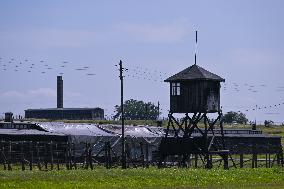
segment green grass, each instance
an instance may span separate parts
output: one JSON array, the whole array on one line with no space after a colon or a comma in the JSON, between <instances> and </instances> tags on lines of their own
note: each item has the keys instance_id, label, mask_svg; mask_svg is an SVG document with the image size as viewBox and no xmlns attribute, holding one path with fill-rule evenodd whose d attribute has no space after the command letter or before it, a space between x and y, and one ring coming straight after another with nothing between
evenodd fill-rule
<instances>
[{"instance_id":1,"label":"green grass","mask_svg":"<svg viewBox=\"0 0 284 189\"><path fill-rule=\"evenodd\" d=\"M59 171L50 171L46 172L40 171L0 171L0 188L61 188L125 188L133 188L137 189L142 188L220 188L284 188L284 169L280 168L270 169L261 168L257 169L233 169L228 171L220 169L211 170L199 169L176 169L172 168L162 169L153 168L147 169L140 168L123 170L118 168L107 170L103 168L98 168L94 170L73 170L69 171L65 170Z\"/></svg>"}]
</instances>

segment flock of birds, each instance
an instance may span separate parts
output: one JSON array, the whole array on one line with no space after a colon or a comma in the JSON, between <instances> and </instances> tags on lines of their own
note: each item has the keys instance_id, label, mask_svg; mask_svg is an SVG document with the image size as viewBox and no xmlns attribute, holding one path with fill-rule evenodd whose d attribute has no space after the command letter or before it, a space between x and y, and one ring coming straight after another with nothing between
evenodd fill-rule
<instances>
[{"instance_id":1,"label":"flock of birds","mask_svg":"<svg viewBox=\"0 0 284 189\"><path fill-rule=\"evenodd\" d=\"M267 85L265 84L254 85L246 83L242 84L239 84L234 82L230 84L228 84L224 83L222 88L224 92L228 91L228 89L231 93L232 91L238 93L242 91L246 92L247 93L251 93L256 94L263 91L264 90L270 90L272 89L267 89ZM265 110L271 108L276 108L280 106L284 105L284 102L280 103L263 106L256 105L255 107L253 107L248 109L247 107L244 111L249 112L247 111ZM284 92L284 86L278 86L273 90L276 92L281 93L279 92ZM276 114L274 113L266 113L269 114Z\"/></svg>"},{"instance_id":2,"label":"flock of birds","mask_svg":"<svg viewBox=\"0 0 284 189\"><path fill-rule=\"evenodd\" d=\"M257 93L261 91L261 90L266 88L267 86L266 84L254 85L246 83L245 82L242 86L242 84L239 84L234 82L231 84L224 83L223 86L223 91L227 91L229 87L230 88L232 88L230 89L236 92L240 92L243 89L247 90L247 92ZM275 91L278 92L284 92L284 86L279 86L275 88Z\"/></svg>"},{"instance_id":3,"label":"flock of birds","mask_svg":"<svg viewBox=\"0 0 284 189\"><path fill-rule=\"evenodd\" d=\"M1 57L0 56L1 71L6 72L10 71L15 72L26 71L24 72L30 73L37 72L42 74L46 74L51 71L53 70L59 74L60 75L64 75L64 74L68 67L77 71L85 71L85 75L92 76L96 74L91 72L90 66L85 66L77 68L72 68L72 67L69 62L65 61L62 61L58 64L56 66L51 64L47 61L41 60L36 62L28 59L20 60L16 60L15 58L11 58L6 60Z\"/></svg>"},{"instance_id":4,"label":"flock of birds","mask_svg":"<svg viewBox=\"0 0 284 189\"><path fill-rule=\"evenodd\" d=\"M275 104L264 106L257 106L257 105L253 108L244 110L247 112L250 111L262 110L272 108L276 108L280 106L284 105L284 101L283 103ZM275 113L266 113L269 114L277 114Z\"/></svg>"},{"instance_id":5,"label":"flock of birds","mask_svg":"<svg viewBox=\"0 0 284 189\"><path fill-rule=\"evenodd\" d=\"M11 71L15 72L26 71L27 73L38 72L42 74L48 74L48 72L52 70L56 72L57 74L62 75L67 72L67 73L71 70L77 71L82 73L88 76L92 76L97 75L91 71L91 66L84 66L80 67L72 68L71 64L67 61L62 61L56 65L52 65L47 62L49 61L41 60L36 62L28 59L21 60L17 60L13 58L8 59L4 59L0 56L1 71L6 72ZM125 74L124 72L126 78L132 78L142 80L146 80L156 82L165 82L163 81L171 75L164 72L143 67L139 66L134 67L125 69ZM225 93L227 91L239 93L241 91L249 92L254 94L258 93L267 88L267 84L262 84L254 85L246 83L242 84L234 82L227 82L222 84L222 89ZM283 103L274 104L265 106L256 106L249 109L245 109L245 112L258 110L271 108L275 108L279 106L284 105L284 101ZM275 88L275 92L284 92L284 86L279 86ZM69 68L69 70L66 69Z\"/></svg>"},{"instance_id":6,"label":"flock of birds","mask_svg":"<svg viewBox=\"0 0 284 189\"><path fill-rule=\"evenodd\" d=\"M158 82L164 82L164 80L170 76L169 74L159 71L150 69L143 67L137 66L133 68L127 68L127 72L126 70L125 75L127 77L151 81ZM234 82L224 83L222 83L222 89L225 93L227 91L234 92L238 93L242 91L248 92L254 94L261 92L264 90L268 90L266 84L261 84L255 85L247 83L241 84ZM281 103L268 105L266 106L256 106L251 108L247 108L243 110L247 112L251 111L262 110L272 108L276 108L280 106L284 105L284 102ZM284 92L284 86L279 86L273 91L278 92ZM274 113L266 113L269 114L276 114Z\"/></svg>"},{"instance_id":7,"label":"flock of birds","mask_svg":"<svg viewBox=\"0 0 284 189\"><path fill-rule=\"evenodd\" d=\"M147 69L149 68L144 68L140 66L137 66L133 68L127 68L125 75L126 77L137 78L135 79L140 79L157 82L164 82L164 81L168 76L168 74L157 70Z\"/></svg>"}]
</instances>

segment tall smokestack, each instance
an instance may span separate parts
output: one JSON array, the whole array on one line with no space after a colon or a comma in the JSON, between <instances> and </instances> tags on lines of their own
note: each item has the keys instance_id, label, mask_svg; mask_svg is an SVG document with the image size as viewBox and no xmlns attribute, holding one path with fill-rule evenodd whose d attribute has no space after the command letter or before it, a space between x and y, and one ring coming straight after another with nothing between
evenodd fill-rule
<instances>
[{"instance_id":1,"label":"tall smokestack","mask_svg":"<svg viewBox=\"0 0 284 189\"><path fill-rule=\"evenodd\" d=\"M57 76L57 108L63 108L63 81L62 76Z\"/></svg>"}]
</instances>

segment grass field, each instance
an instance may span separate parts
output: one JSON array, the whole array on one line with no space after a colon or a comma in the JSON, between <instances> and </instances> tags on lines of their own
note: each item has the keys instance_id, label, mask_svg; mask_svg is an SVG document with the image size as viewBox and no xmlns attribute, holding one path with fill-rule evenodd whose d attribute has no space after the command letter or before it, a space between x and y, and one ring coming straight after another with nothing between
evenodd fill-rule
<instances>
[{"instance_id":1,"label":"grass field","mask_svg":"<svg viewBox=\"0 0 284 189\"><path fill-rule=\"evenodd\" d=\"M109 170L102 168L98 168L94 170L73 170L69 171L65 170L59 171L50 171L46 172L42 171L0 171L0 189L10 188L8 189L17 188L26 189L41 188L45 189L56 188L96 188L100 189L107 188L133 188L137 189L142 188L224 188L284 188L284 169L280 168L268 169L261 168L257 169L235 169L227 170L218 169L214 170L196 169L176 169L172 168L162 169L152 168L146 169L140 168L123 170L118 168Z\"/></svg>"}]
</instances>

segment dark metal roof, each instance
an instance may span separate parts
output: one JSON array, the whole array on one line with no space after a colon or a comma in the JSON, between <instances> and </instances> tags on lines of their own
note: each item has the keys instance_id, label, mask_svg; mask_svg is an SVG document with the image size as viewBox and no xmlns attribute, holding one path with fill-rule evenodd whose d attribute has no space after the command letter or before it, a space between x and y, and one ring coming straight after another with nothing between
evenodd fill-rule
<instances>
[{"instance_id":1,"label":"dark metal roof","mask_svg":"<svg viewBox=\"0 0 284 189\"><path fill-rule=\"evenodd\" d=\"M65 136L65 134L52 132L41 131L37 130L29 129L0 129L0 135L40 135L57 136Z\"/></svg>"},{"instance_id":2,"label":"dark metal roof","mask_svg":"<svg viewBox=\"0 0 284 189\"><path fill-rule=\"evenodd\" d=\"M216 81L223 82L226 80L217 75L208 71L201 67L196 65L193 65L176 74L172 76L165 80L165 82L181 81L198 80L211 80Z\"/></svg>"},{"instance_id":3,"label":"dark metal roof","mask_svg":"<svg viewBox=\"0 0 284 189\"><path fill-rule=\"evenodd\" d=\"M28 109L24 111L72 111L77 110L75 111L84 110L102 110L104 109L98 107L96 108L50 108L34 109Z\"/></svg>"}]
</instances>

